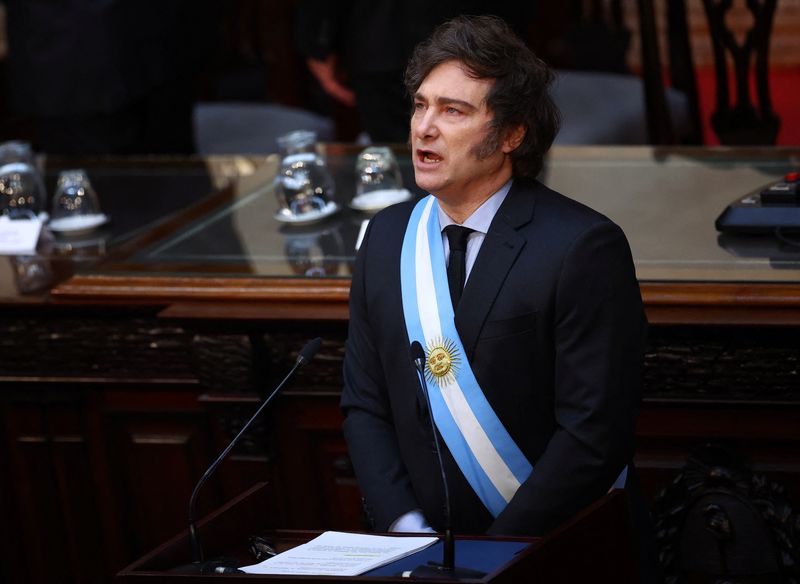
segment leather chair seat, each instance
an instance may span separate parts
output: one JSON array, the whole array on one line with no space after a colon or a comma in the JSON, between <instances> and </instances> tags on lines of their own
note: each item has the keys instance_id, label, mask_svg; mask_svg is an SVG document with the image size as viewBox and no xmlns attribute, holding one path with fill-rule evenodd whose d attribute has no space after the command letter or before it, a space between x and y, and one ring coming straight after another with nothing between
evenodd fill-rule
<instances>
[{"instance_id":1,"label":"leather chair seat","mask_svg":"<svg viewBox=\"0 0 800 584\"><path fill-rule=\"evenodd\" d=\"M278 152L277 138L294 130L312 130L316 132L319 141L333 141L335 137L335 126L332 120L309 111L276 104L241 103L229 102L204 102L194 107L193 118L196 151L201 155L218 154L268 154Z\"/></svg>"},{"instance_id":2,"label":"leather chair seat","mask_svg":"<svg viewBox=\"0 0 800 584\"><path fill-rule=\"evenodd\" d=\"M643 81L634 75L594 72L559 70L553 86L553 97L562 114L562 127L555 141L555 145L589 145L594 144L617 145L649 145ZM687 134L691 131L688 98L681 92L668 87L667 101L673 125L679 136Z\"/></svg>"}]
</instances>

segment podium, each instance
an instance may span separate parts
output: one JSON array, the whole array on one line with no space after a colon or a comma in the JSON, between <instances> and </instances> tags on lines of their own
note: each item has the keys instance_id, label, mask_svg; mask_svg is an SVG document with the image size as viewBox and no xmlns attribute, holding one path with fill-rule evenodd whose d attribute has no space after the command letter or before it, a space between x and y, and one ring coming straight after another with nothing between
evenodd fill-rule
<instances>
[{"instance_id":1,"label":"podium","mask_svg":"<svg viewBox=\"0 0 800 584\"><path fill-rule=\"evenodd\" d=\"M456 536L456 563L459 564L458 542L494 542L498 541L521 542L527 545L511 558L482 578L463 580L459 582L505 584L530 581L563 584L587 581L612 581L616 584L632 584L638 580L627 498L623 490L615 490L606 495L543 538L521 537ZM237 558L243 566L257 562L248 552L248 536L258 535L270 540L279 552L301 544L319 535L317 531L283 530L267 530L263 527L267 519L265 483L259 483L198 523L203 546L207 558L223 556ZM114 580L114 584L154 584L209 583L224 584L255 580L273 583L301 583L362 581L372 583L410 581L399 576L359 576L355 577L231 574L198 575L171 573L172 568L191 562L188 530L171 539L118 573ZM414 578L416 582L442 582L442 580Z\"/></svg>"}]
</instances>

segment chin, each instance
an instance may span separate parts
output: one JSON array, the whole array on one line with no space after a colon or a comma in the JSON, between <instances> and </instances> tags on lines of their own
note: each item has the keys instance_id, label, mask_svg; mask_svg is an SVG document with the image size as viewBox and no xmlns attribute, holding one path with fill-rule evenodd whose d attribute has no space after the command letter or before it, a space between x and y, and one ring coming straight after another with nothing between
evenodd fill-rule
<instances>
[{"instance_id":1,"label":"chin","mask_svg":"<svg viewBox=\"0 0 800 584\"><path fill-rule=\"evenodd\" d=\"M419 188L420 188L427 193L438 197L438 193L440 193L441 189L439 185L435 184L418 184Z\"/></svg>"},{"instance_id":2,"label":"chin","mask_svg":"<svg viewBox=\"0 0 800 584\"><path fill-rule=\"evenodd\" d=\"M435 192L443 187L445 183L442 179L443 177L437 171L422 171L418 169L415 169L415 182L420 188L430 193Z\"/></svg>"},{"instance_id":3,"label":"chin","mask_svg":"<svg viewBox=\"0 0 800 584\"><path fill-rule=\"evenodd\" d=\"M417 173L415 173L415 182L418 187L423 190L429 193L435 189L435 183L428 179L428 180L423 176L421 176Z\"/></svg>"}]
</instances>

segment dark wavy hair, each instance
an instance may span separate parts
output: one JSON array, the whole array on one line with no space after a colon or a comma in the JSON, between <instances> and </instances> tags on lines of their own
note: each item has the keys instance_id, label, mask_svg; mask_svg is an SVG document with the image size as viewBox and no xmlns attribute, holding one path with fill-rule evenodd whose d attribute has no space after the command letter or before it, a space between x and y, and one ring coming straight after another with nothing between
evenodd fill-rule
<instances>
[{"instance_id":1,"label":"dark wavy hair","mask_svg":"<svg viewBox=\"0 0 800 584\"><path fill-rule=\"evenodd\" d=\"M491 151L497 148L505 131L521 124L527 131L521 144L511 153L514 175L534 177L540 172L544 157L554 139L560 125L560 114L549 93L549 87L554 77L551 70L512 30L506 22L495 16L478 16L458 16L438 26L431 37L416 46L405 73L405 84L409 95L413 96L427 75L437 66L448 61L458 61L465 66L470 75L478 79L490 79L495 80L487 96L487 107L493 114L491 133L486 142Z\"/></svg>"}]
</instances>

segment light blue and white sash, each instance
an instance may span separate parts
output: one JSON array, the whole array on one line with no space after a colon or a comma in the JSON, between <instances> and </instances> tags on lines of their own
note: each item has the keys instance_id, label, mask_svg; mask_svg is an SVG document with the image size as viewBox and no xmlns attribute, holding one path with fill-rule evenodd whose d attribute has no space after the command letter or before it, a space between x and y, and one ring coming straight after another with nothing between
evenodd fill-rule
<instances>
[{"instance_id":1,"label":"light blue and white sash","mask_svg":"<svg viewBox=\"0 0 800 584\"><path fill-rule=\"evenodd\" d=\"M467 480L492 515L497 517L532 471L532 466L515 443L489 404L470 367L454 323L454 313L449 293L436 198L429 196L417 203L409 221L401 252L401 282L404 311L409 341L419 340L426 349L426 373L434 421L449 449Z\"/></svg>"},{"instance_id":2,"label":"light blue and white sash","mask_svg":"<svg viewBox=\"0 0 800 584\"><path fill-rule=\"evenodd\" d=\"M425 369L433 417L438 429L464 476L488 510L497 517L531 473L533 467L511 437L488 402L471 369L455 325L445 266L444 251L438 217L438 201L430 195L417 203L409 220L401 251L401 283L403 306L409 342L420 341L426 349ZM628 471L626 467L612 488L622 488Z\"/></svg>"}]
</instances>

